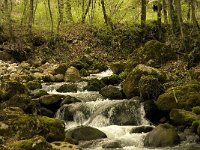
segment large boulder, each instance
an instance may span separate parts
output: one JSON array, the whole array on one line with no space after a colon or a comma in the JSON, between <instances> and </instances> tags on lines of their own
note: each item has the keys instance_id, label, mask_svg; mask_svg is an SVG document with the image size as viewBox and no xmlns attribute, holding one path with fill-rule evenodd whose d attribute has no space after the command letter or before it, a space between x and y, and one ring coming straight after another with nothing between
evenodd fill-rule
<instances>
[{"instance_id":1,"label":"large boulder","mask_svg":"<svg viewBox=\"0 0 200 150\"><path fill-rule=\"evenodd\" d=\"M8 143L7 146L9 149L14 150L45 150L43 149L48 150L53 150L53 149L50 143L47 142L44 137L40 136L36 136L34 137L29 139L17 141Z\"/></svg>"},{"instance_id":2,"label":"large boulder","mask_svg":"<svg viewBox=\"0 0 200 150\"><path fill-rule=\"evenodd\" d=\"M39 81L33 80L35 81L30 81L26 83L27 88L31 90L41 89L42 87L41 83Z\"/></svg>"},{"instance_id":3,"label":"large boulder","mask_svg":"<svg viewBox=\"0 0 200 150\"><path fill-rule=\"evenodd\" d=\"M78 88L77 85L73 84L65 84L61 85L58 89L55 90L58 92L64 93L67 92L77 92Z\"/></svg>"},{"instance_id":4,"label":"large boulder","mask_svg":"<svg viewBox=\"0 0 200 150\"><path fill-rule=\"evenodd\" d=\"M76 82L81 80L81 76L80 75L79 70L77 70L74 66L73 68L72 66L68 68L65 74L65 81Z\"/></svg>"},{"instance_id":5,"label":"large boulder","mask_svg":"<svg viewBox=\"0 0 200 150\"><path fill-rule=\"evenodd\" d=\"M191 126L193 121L194 121L198 118L197 115L192 112L183 110L184 109L172 109L170 113L170 120L176 125L178 125Z\"/></svg>"},{"instance_id":6,"label":"large boulder","mask_svg":"<svg viewBox=\"0 0 200 150\"><path fill-rule=\"evenodd\" d=\"M99 93L105 98L116 99L122 99L123 97L123 95L119 88L115 87L116 86L108 85L110 86L106 86L101 89Z\"/></svg>"},{"instance_id":7,"label":"large boulder","mask_svg":"<svg viewBox=\"0 0 200 150\"><path fill-rule=\"evenodd\" d=\"M67 66L69 65L65 64L60 64L59 66L54 69L53 74L57 75L58 74L63 74L64 75L67 70Z\"/></svg>"},{"instance_id":8,"label":"large boulder","mask_svg":"<svg viewBox=\"0 0 200 150\"><path fill-rule=\"evenodd\" d=\"M200 85L198 82L194 81L190 82L180 86L170 88L163 94L159 96L156 102L157 107L161 110L170 112L171 110L171 109L175 108L189 110L191 111L194 106L199 106L200 104L200 93L199 95L200 89Z\"/></svg>"},{"instance_id":9,"label":"large boulder","mask_svg":"<svg viewBox=\"0 0 200 150\"><path fill-rule=\"evenodd\" d=\"M158 69L147 66L140 64L134 68L128 75L123 84L123 90L125 94L128 97L126 98L130 98L134 96L138 96L140 95L139 90L139 85L138 85L140 80L143 75L151 75L155 77L161 82L165 79L165 75L160 71Z\"/></svg>"},{"instance_id":10,"label":"large boulder","mask_svg":"<svg viewBox=\"0 0 200 150\"><path fill-rule=\"evenodd\" d=\"M88 81L88 84L85 88L84 86L84 90L93 91L98 91L106 85L102 82L102 81L95 78L93 79L92 79Z\"/></svg>"},{"instance_id":11,"label":"large boulder","mask_svg":"<svg viewBox=\"0 0 200 150\"><path fill-rule=\"evenodd\" d=\"M74 128L73 128L66 131L66 137L69 138L70 138L76 141L80 141L81 140L86 141L99 139L103 138L107 138L106 134L99 130L95 128L87 126L79 126Z\"/></svg>"},{"instance_id":12,"label":"large boulder","mask_svg":"<svg viewBox=\"0 0 200 150\"><path fill-rule=\"evenodd\" d=\"M122 81L120 77L118 75L114 74L108 77L104 77L100 80L103 81L104 84L107 85L117 85L121 83Z\"/></svg>"},{"instance_id":13,"label":"large boulder","mask_svg":"<svg viewBox=\"0 0 200 150\"><path fill-rule=\"evenodd\" d=\"M118 75L124 71L126 66L126 63L119 61L121 62L115 62L110 64L110 68L113 72L113 73Z\"/></svg>"},{"instance_id":14,"label":"large boulder","mask_svg":"<svg viewBox=\"0 0 200 150\"><path fill-rule=\"evenodd\" d=\"M42 116L38 116L28 115L23 112L20 108L16 107L9 107L0 111L0 122L4 123L4 124L9 127L5 128L4 127L4 132L2 132L1 136L3 136L6 140L13 139L17 140L28 139L34 137L35 135L39 135L44 137L47 141L60 141L64 140L65 136L64 133L64 124L62 121L55 119Z\"/></svg>"},{"instance_id":15,"label":"large boulder","mask_svg":"<svg viewBox=\"0 0 200 150\"><path fill-rule=\"evenodd\" d=\"M175 129L172 125L168 124L161 124L159 125L149 133L148 134L145 138L144 143L145 146L152 147L163 147L172 146L176 145L180 143L180 139Z\"/></svg>"},{"instance_id":16,"label":"large boulder","mask_svg":"<svg viewBox=\"0 0 200 150\"><path fill-rule=\"evenodd\" d=\"M192 131L198 134L199 138L200 136L200 119L196 120L192 123Z\"/></svg>"}]
</instances>

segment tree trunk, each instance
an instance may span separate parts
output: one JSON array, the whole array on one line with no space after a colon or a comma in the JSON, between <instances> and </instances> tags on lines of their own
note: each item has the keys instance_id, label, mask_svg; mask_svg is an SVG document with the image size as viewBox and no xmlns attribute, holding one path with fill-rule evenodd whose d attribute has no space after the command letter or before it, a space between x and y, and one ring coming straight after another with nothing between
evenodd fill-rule
<instances>
[{"instance_id":1,"label":"tree trunk","mask_svg":"<svg viewBox=\"0 0 200 150\"><path fill-rule=\"evenodd\" d=\"M58 16L57 29L57 35L59 35L60 27L60 25L62 21L61 8L61 0L56 1L58 2Z\"/></svg>"},{"instance_id":2,"label":"tree trunk","mask_svg":"<svg viewBox=\"0 0 200 150\"><path fill-rule=\"evenodd\" d=\"M194 26L194 28L196 28L199 33L200 26L199 28L198 22L196 18L196 14L195 11L196 13L195 0L191 0L191 4L192 14L192 22Z\"/></svg>"},{"instance_id":3,"label":"tree trunk","mask_svg":"<svg viewBox=\"0 0 200 150\"><path fill-rule=\"evenodd\" d=\"M171 26L173 35L174 34L176 34L176 24L175 15L174 11L173 0L168 0L168 7L169 11L168 9Z\"/></svg>"},{"instance_id":4,"label":"tree trunk","mask_svg":"<svg viewBox=\"0 0 200 150\"><path fill-rule=\"evenodd\" d=\"M51 5L50 0L48 0L48 6L49 12L51 23L51 32L53 35L53 30L54 26L52 13L51 9Z\"/></svg>"},{"instance_id":5,"label":"tree trunk","mask_svg":"<svg viewBox=\"0 0 200 150\"><path fill-rule=\"evenodd\" d=\"M23 25L24 21L25 18L26 20L26 14L28 1L27 0L23 0L25 1L23 2L24 6L21 20L21 27Z\"/></svg>"},{"instance_id":6,"label":"tree trunk","mask_svg":"<svg viewBox=\"0 0 200 150\"><path fill-rule=\"evenodd\" d=\"M188 6L187 17L187 21L190 22L191 16L191 0L187 0L188 2Z\"/></svg>"},{"instance_id":7,"label":"tree trunk","mask_svg":"<svg viewBox=\"0 0 200 150\"><path fill-rule=\"evenodd\" d=\"M89 0L88 3L87 7L84 13L83 14L82 19L82 23L84 23L87 15L89 11L91 4L92 0Z\"/></svg>"},{"instance_id":8,"label":"tree trunk","mask_svg":"<svg viewBox=\"0 0 200 150\"><path fill-rule=\"evenodd\" d=\"M71 9L71 0L66 0L66 11L67 19L69 22L73 22L73 19Z\"/></svg>"},{"instance_id":9,"label":"tree trunk","mask_svg":"<svg viewBox=\"0 0 200 150\"><path fill-rule=\"evenodd\" d=\"M146 24L146 0L141 0L141 28L145 28Z\"/></svg>"},{"instance_id":10,"label":"tree trunk","mask_svg":"<svg viewBox=\"0 0 200 150\"><path fill-rule=\"evenodd\" d=\"M180 30L181 38L184 39L183 25L182 13L181 4L180 0L175 0L176 6L176 11L178 19L179 28Z\"/></svg>"},{"instance_id":11,"label":"tree trunk","mask_svg":"<svg viewBox=\"0 0 200 150\"><path fill-rule=\"evenodd\" d=\"M29 20L28 27L29 35L31 38L32 34L32 28L33 20L34 6L34 0L30 0L30 5L29 16Z\"/></svg>"},{"instance_id":12,"label":"tree trunk","mask_svg":"<svg viewBox=\"0 0 200 150\"><path fill-rule=\"evenodd\" d=\"M167 24L168 24L167 10L167 7L166 0L162 0L163 11L164 17L164 23Z\"/></svg>"}]
</instances>

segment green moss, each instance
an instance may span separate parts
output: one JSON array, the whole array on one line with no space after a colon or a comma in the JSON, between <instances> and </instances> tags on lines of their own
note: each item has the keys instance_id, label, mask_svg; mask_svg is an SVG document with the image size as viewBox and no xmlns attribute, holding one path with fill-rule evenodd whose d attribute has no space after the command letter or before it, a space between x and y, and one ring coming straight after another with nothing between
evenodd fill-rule
<instances>
[{"instance_id":1,"label":"green moss","mask_svg":"<svg viewBox=\"0 0 200 150\"><path fill-rule=\"evenodd\" d=\"M26 82L26 86L31 90L40 89L42 88L42 86L40 82L35 80L36 81L29 81L27 84Z\"/></svg>"},{"instance_id":2,"label":"green moss","mask_svg":"<svg viewBox=\"0 0 200 150\"><path fill-rule=\"evenodd\" d=\"M40 90L35 93L33 95L34 98L40 98L41 96L48 95L47 91L43 90Z\"/></svg>"},{"instance_id":3,"label":"green moss","mask_svg":"<svg viewBox=\"0 0 200 150\"><path fill-rule=\"evenodd\" d=\"M125 69L125 67L126 63L121 61L117 62L115 62L110 64L110 67L113 72L113 73L118 75L124 71Z\"/></svg>"},{"instance_id":4,"label":"green moss","mask_svg":"<svg viewBox=\"0 0 200 150\"><path fill-rule=\"evenodd\" d=\"M198 115L200 115L200 106L196 106L192 108L192 112Z\"/></svg>"},{"instance_id":5,"label":"green moss","mask_svg":"<svg viewBox=\"0 0 200 150\"><path fill-rule=\"evenodd\" d=\"M127 77L129 72L126 70L124 71L119 74L119 78L123 80L124 79Z\"/></svg>"},{"instance_id":6,"label":"green moss","mask_svg":"<svg viewBox=\"0 0 200 150\"><path fill-rule=\"evenodd\" d=\"M88 85L83 89L90 91L98 91L106 85L102 82L102 81L95 78L96 79L92 79L88 81Z\"/></svg>"},{"instance_id":7,"label":"green moss","mask_svg":"<svg viewBox=\"0 0 200 150\"><path fill-rule=\"evenodd\" d=\"M54 70L54 74L63 74L64 75L68 67L68 65L66 64L61 64L55 69Z\"/></svg>"},{"instance_id":8,"label":"green moss","mask_svg":"<svg viewBox=\"0 0 200 150\"><path fill-rule=\"evenodd\" d=\"M200 120L196 120L192 122L192 126L191 127L193 132L197 132L197 130L200 125Z\"/></svg>"}]
</instances>

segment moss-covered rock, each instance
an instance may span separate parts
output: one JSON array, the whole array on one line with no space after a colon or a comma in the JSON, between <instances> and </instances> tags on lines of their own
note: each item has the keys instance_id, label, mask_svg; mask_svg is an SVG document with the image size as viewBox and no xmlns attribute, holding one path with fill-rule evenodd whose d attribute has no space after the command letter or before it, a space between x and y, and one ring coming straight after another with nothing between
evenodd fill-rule
<instances>
[{"instance_id":1,"label":"moss-covered rock","mask_svg":"<svg viewBox=\"0 0 200 150\"><path fill-rule=\"evenodd\" d=\"M149 133L148 134L145 138L144 143L145 146L154 147L161 147L172 146L176 145L180 143L180 139L175 129L172 125L168 124L160 124Z\"/></svg>"},{"instance_id":2,"label":"moss-covered rock","mask_svg":"<svg viewBox=\"0 0 200 150\"><path fill-rule=\"evenodd\" d=\"M116 99L122 99L123 97L123 95L119 88L115 87L116 86L108 85L110 86L106 86L101 89L99 93L105 98Z\"/></svg>"},{"instance_id":3,"label":"moss-covered rock","mask_svg":"<svg viewBox=\"0 0 200 150\"><path fill-rule=\"evenodd\" d=\"M59 74L63 74L64 75L67 70L68 66L67 64L61 64L56 68L54 69L54 73L55 75Z\"/></svg>"},{"instance_id":4,"label":"moss-covered rock","mask_svg":"<svg viewBox=\"0 0 200 150\"><path fill-rule=\"evenodd\" d=\"M57 89L55 90L58 92L63 92L61 93L70 92L77 92L78 88L77 85L73 84L64 84Z\"/></svg>"},{"instance_id":5,"label":"moss-covered rock","mask_svg":"<svg viewBox=\"0 0 200 150\"><path fill-rule=\"evenodd\" d=\"M12 97L8 100L0 104L0 108L3 109L7 107L18 107L20 108L27 113L33 113L35 112L35 108L36 104L31 100L31 97L25 94L18 94Z\"/></svg>"},{"instance_id":6,"label":"moss-covered rock","mask_svg":"<svg viewBox=\"0 0 200 150\"><path fill-rule=\"evenodd\" d=\"M200 120L198 120L200 119L196 120L193 122L191 128L192 126L192 131L198 134L200 138Z\"/></svg>"},{"instance_id":7,"label":"moss-covered rock","mask_svg":"<svg viewBox=\"0 0 200 150\"><path fill-rule=\"evenodd\" d=\"M138 86L140 79L142 76L143 75L151 75L155 77L161 82L165 79L165 75L160 71L158 69L147 66L140 64L134 68L128 75L123 84L123 91L128 98L130 98L134 96L138 96L140 95L139 90L139 86Z\"/></svg>"},{"instance_id":8,"label":"moss-covered rock","mask_svg":"<svg viewBox=\"0 0 200 150\"><path fill-rule=\"evenodd\" d=\"M200 106L196 106L192 108L192 112L198 115L200 115Z\"/></svg>"},{"instance_id":9,"label":"moss-covered rock","mask_svg":"<svg viewBox=\"0 0 200 150\"><path fill-rule=\"evenodd\" d=\"M2 98L6 100L10 99L12 97L17 94L29 94L29 92L27 88L22 84L16 81L9 81L7 82L3 82L1 85L1 89L3 93Z\"/></svg>"},{"instance_id":10,"label":"moss-covered rock","mask_svg":"<svg viewBox=\"0 0 200 150\"><path fill-rule=\"evenodd\" d=\"M47 142L44 137L40 136L36 136L30 139L23 140L12 142L7 144L7 147L11 150L45 150L43 149L48 150L53 150L53 149L50 143Z\"/></svg>"},{"instance_id":11,"label":"moss-covered rock","mask_svg":"<svg viewBox=\"0 0 200 150\"><path fill-rule=\"evenodd\" d=\"M96 139L107 138L106 134L99 130L95 128L87 126L80 126L78 127L77 127L70 129L66 132L66 136L67 138L71 138L77 141L83 140L84 141L94 140Z\"/></svg>"},{"instance_id":12,"label":"moss-covered rock","mask_svg":"<svg viewBox=\"0 0 200 150\"><path fill-rule=\"evenodd\" d=\"M195 121L197 119L197 115L189 111L186 111L182 109L172 109L170 113L170 120L176 125L178 125L191 126L193 121Z\"/></svg>"},{"instance_id":13,"label":"moss-covered rock","mask_svg":"<svg viewBox=\"0 0 200 150\"><path fill-rule=\"evenodd\" d=\"M160 110L166 111L170 111L173 108L182 108L191 111L194 106L199 106L200 104L200 93L199 95L200 89L200 84L197 82L190 82L192 83L183 84L183 85L171 88L170 88L163 94L159 96L156 102L156 104Z\"/></svg>"},{"instance_id":14,"label":"moss-covered rock","mask_svg":"<svg viewBox=\"0 0 200 150\"><path fill-rule=\"evenodd\" d=\"M79 102L80 102L82 101L78 99L69 95L66 95L64 99L62 100L61 105L62 106L65 104L69 104Z\"/></svg>"},{"instance_id":15,"label":"moss-covered rock","mask_svg":"<svg viewBox=\"0 0 200 150\"><path fill-rule=\"evenodd\" d=\"M159 82L157 78L151 75L146 75L148 76L142 76L140 79L138 84L139 88L140 97L144 100L155 99L161 94L164 92L164 88L162 84Z\"/></svg>"},{"instance_id":16,"label":"moss-covered rock","mask_svg":"<svg viewBox=\"0 0 200 150\"><path fill-rule=\"evenodd\" d=\"M95 78L93 79L92 79L88 81L88 85L84 88L84 90L93 91L98 91L106 85L102 82L102 81Z\"/></svg>"},{"instance_id":17,"label":"moss-covered rock","mask_svg":"<svg viewBox=\"0 0 200 150\"><path fill-rule=\"evenodd\" d=\"M55 141L57 142L52 142L51 144L53 148L53 149L58 150L82 150L79 146L72 144L71 144L67 142Z\"/></svg>"},{"instance_id":18,"label":"moss-covered rock","mask_svg":"<svg viewBox=\"0 0 200 150\"><path fill-rule=\"evenodd\" d=\"M105 77L101 79L104 83L106 85L117 85L121 83L122 81L120 77L118 75L114 74L108 77Z\"/></svg>"},{"instance_id":19,"label":"moss-covered rock","mask_svg":"<svg viewBox=\"0 0 200 150\"><path fill-rule=\"evenodd\" d=\"M47 141L60 141L64 140L65 137L64 132L64 124L62 121L55 119L42 116L36 116L24 114L22 110L17 107L10 107L0 111L0 122L2 122L7 125L8 125L8 129L4 137L9 140L10 139L20 140L23 139L27 139L31 138L36 135L40 135L44 137Z\"/></svg>"},{"instance_id":20,"label":"moss-covered rock","mask_svg":"<svg viewBox=\"0 0 200 150\"><path fill-rule=\"evenodd\" d=\"M91 74L84 68L83 67L80 71L80 75L83 77L89 76Z\"/></svg>"},{"instance_id":21,"label":"moss-covered rock","mask_svg":"<svg viewBox=\"0 0 200 150\"><path fill-rule=\"evenodd\" d=\"M33 96L33 98L40 98L41 96L48 95L47 91L43 90L40 90L32 94Z\"/></svg>"},{"instance_id":22,"label":"moss-covered rock","mask_svg":"<svg viewBox=\"0 0 200 150\"><path fill-rule=\"evenodd\" d=\"M129 56L128 61L133 66L137 66L135 65L142 63L140 64L145 64L154 67L158 67L162 64L168 61L173 59L175 57L167 47L162 43L156 40L152 40L147 42L146 42L144 46L137 49Z\"/></svg>"},{"instance_id":23,"label":"moss-covered rock","mask_svg":"<svg viewBox=\"0 0 200 150\"><path fill-rule=\"evenodd\" d=\"M75 61L70 64L70 65L78 69L78 70L85 69L89 68L89 65L85 62L79 61Z\"/></svg>"},{"instance_id":24,"label":"moss-covered rock","mask_svg":"<svg viewBox=\"0 0 200 150\"><path fill-rule=\"evenodd\" d=\"M33 80L35 81L30 81L26 83L26 86L29 88L27 89L33 90L37 89L41 89L42 87L41 83L39 81Z\"/></svg>"},{"instance_id":25,"label":"moss-covered rock","mask_svg":"<svg viewBox=\"0 0 200 150\"><path fill-rule=\"evenodd\" d=\"M124 71L125 69L126 64L127 63L123 62L119 61L121 62L115 62L110 64L110 68L113 72L113 73L118 75Z\"/></svg>"},{"instance_id":26,"label":"moss-covered rock","mask_svg":"<svg viewBox=\"0 0 200 150\"><path fill-rule=\"evenodd\" d=\"M81 76L80 75L79 70L78 70L74 67L70 66L72 67L68 68L65 74L65 81L76 82L81 80Z\"/></svg>"}]
</instances>

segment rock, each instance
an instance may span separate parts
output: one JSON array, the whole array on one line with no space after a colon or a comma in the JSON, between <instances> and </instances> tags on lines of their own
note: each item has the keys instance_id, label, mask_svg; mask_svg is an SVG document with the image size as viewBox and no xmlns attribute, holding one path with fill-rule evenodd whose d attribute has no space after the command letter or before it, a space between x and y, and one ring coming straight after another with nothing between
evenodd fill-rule
<instances>
[{"instance_id":1,"label":"rock","mask_svg":"<svg viewBox=\"0 0 200 150\"><path fill-rule=\"evenodd\" d=\"M84 68L83 67L80 71L80 75L83 77L89 76L91 74Z\"/></svg>"},{"instance_id":2,"label":"rock","mask_svg":"<svg viewBox=\"0 0 200 150\"><path fill-rule=\"evenodd\" d=\"M41 89L42 87L41 83L39 81L33 80L35 81L30 81L26 83L26 86L31 90Z\"/></svg>"},{"instance_id":3,"label":"rock","mask_svg":"<svg viewBox=\"0 0 200 150\"><path fill-rule=\"evenodd\" d=\"M81 126L77 127L70 129L66 131L66 136L67 138L71 138L77 141L83 140L84 141L94 140L96 139L107 138L106 134L95 128L87 126Z\"/></svg>"},{"instance_id":4,"label":"rock","mask_svg":"<svg viewBox=\"0 0 200 150\"><path fill-rule=\"evenodd\" d=\"M27 113L30 113L31 114L35 112L35 109L36 105L31 99L28 95L24 94L18 94L12 97L8 100L0 104L0 108L3 109L7 107L18 107L20 108Z\"/></svg>"},{"instance_id":5,"label":"rock","mask_svg":"<svg viewBox=\"0 0 200 150\"><path fill-rule=\"evenodd\" d=\"M115 149L122 148L121 142L119 141L110 141L102 145L102 148L107 149Z\"/></svg>"},{"instance_id":6,"label":"rock","mask_svg":"<svg viewBox=\"0 0 200 150\"><path fill-rule=\"evenodd\" d=\"M172 125L165 123L167 124L161 124L159 125L149 133L148 134L145 138L144 142L144 146L153 147L165 147L172 146L176 145L180 143L180 139L175 129Z\"/></svg>"},{"instance_id":7,"label":"rock","mask_svg":"<svg viewBox=\"0 0 200 150\"><path fill-rule=\"evenodd\" d=\"M200 104L200 93L199 95L200 89L200 84L197 82L192 81L189 83L187 83L183 85L171 88L170 88L163 94L159 96L156 102L157 107L161 110L170 112L171 109L174 108L189 110L190 110L195 106L199 106Z\"/></svg>"},{"instance_id":8,"label":"rock","mask_svg":"<svg viewBox=\"0 0 200 150\"><path fill-rule=\"evenodd\" d=\"M76 62L72 62L70 65L78 69L78 70L85 69L89 68L89 65L87 63L80 61L74 61Z\"/></svg>"},{"instance_id":9,"label":"rock","mask_svg":"<svg viewBox=\"0 0 200 150\"><path fill-rule=\"evenodd\" d=\"M79 146L65 142L55 141L57 142L52 142L51 144L53 148L53 149L58 150L81 150L81 148Z\"/></svg>"},{"instance_id":10,"label":"rock","mask_svg":"<svg viewBox=\"0 0 200 150\"><path fill-rule=\"evenodd\" d=\"M63 100L64 96L60 95L43 95L45 96L41 96L39 99L40 104L45 107L49 109L54 112L56 112L60 107L61 101Z\"/></svg>"},{"instance_id":11,"label":"rock","mask_svg":"<svg viewBox=\"0 0 200 150\"><path fill-rule=\"evenodd\" d=\"M193 121L195 121L197 119L197 115L191 112L180 109L172 109L170 113L170 120L176 125L178 125L191 126Z\"/></svg>"},{"instance_id":12,"label":"rock","mask_svg":"<svg viewBox=\"0 0 200 150\"><path fill-rule=\"evenodd\" d=\"M120 89L114 86L110 85L108 86L106 86L101 89L99 93L105 98L116 99L122 99L123 97L122 92L119 90Z\"/></svg>"},{"instance_id":13,"label":"rock","mask_svg":"<svg viewBox=\"0 0 200 150\"><path fill-rule=\"evenodd\" d=\"M143 100L157 99L159 95L162 95L160 94L164 93L164 89L163 85L159 82L157 78L151 75L147 75L146 77L145 75L141 77L138 84L140 96Z\"/></svg>"},{"instance_id":14,"label":"rock","mask_svg":"<svg viewBox=\"0 0 200 150\"><path fill-rule=\"evenodd\" d=\"M155 128L151 126L138 126L140 127L136 127L131 130L130 133L146 133L151 131Z\"/></svg>"},{"instance_id":15,"label":"rock","mask_svg":"<svg viewBox=\"0 0 200 150\"><path fill-rule=\"evenodd\" d=\"M192 108L192 112L198 115L200 115L200 106L196 106Z\"/></svg>"},{"instance_id":16,"label":"rock","mask_svg":"<svg viewBox=\"0 0 200 150\"><path fill-rule=\"evenodd\" d=\"M106 85L117 85L121 83L122 81L118 75L112 74L114 75L110 75L112 76L102 78L101 81L104 81L102 82Z\"/></svg>"},{"instance_id":17,"label":"rock","mask_svg":"<svg viewBox=\"0 0 200 150\"><path fill-rule=\"evenodd\" d=\"M42 76L42 80L45 82L55 82L55 77L51 74L47 73L49 74L45 74Z\"/></svg>"},{"instance_id":18,"label":"rock","mask_svg":"<svg viewBox=\"0 0 200 150\"><path fill-rule=\"evenodd\" d=\"M17 94L29 94L29 92L27 88L22 84L16 81L10 81L6 82L3 82L1 85L1 89L3 93L3 94L2 98L6 100L11 98L12 97Z\"/></svg>"},{"instance_id":19,"label":"rock","mask_svg":"<svg viewBox=\"0 0 200 150\"><path fill-rule=\"evenodd\" d=\"M155 101L149 100L147 101L145 101L144 104L145 118L149 120L151 122L155 124L158 124L156 123L160 122L161 118L162 118L168 115L168 114L165 113L158 109L158 108L154 102Z\"/></svg>"},{"instance_id":20,"label":"rock","mask_svg":"<svg viewBox=\"0 0 200 150\"><path fill-rule=\"evenodd\" d=\"M40 98L41 96L48 95L47 91L43 90L40 90L34 93L33 94L33 98Z\"/></svg>"},{"instance_id":21,"label":"rock","mask_svg":"<svg viewBox=\"0 0 200 150\"><path fill-rule=\"evenodd\" d=\"M61 64L56 68L54 69L54 73L52 73L56 75L59 74L65 75L65 73L67 70L68 65L66 64Z\"/></svg>"},{"instance_id":22,"label":"rock","mask_svg":"<svg viewBox=\"0 0 200 150\"><path fill-rule=\"evenodd\" d=\"M53 150L53 149L50 143L47 142L44 137L40 136L36 136L30 139L23 140L12 142L7 144L7 147L12 150Z\"/></svg>"},{"instance_id":23,"label":"rock","mask_svg":"<svg viewBox=\"0 0 200 150\"><path fill-rule=\"evenodd\" d=\"M140 64L134 68L128 75L124 82L123 83L123 91L127 97L128 98L130 98L134 96L138 96L140 95L139 92L139 86L138 86L140 79L142 76L143 75L151 75L158 79L158 81L162 82L165 78L164 74L158 70L158 69L147 66Z\"/></svg>"},{"instance_id":24,"label":"rock","mask_svg":"<svg viewBox=\"0 0 200 150\"><path fill-rule=\"evenodd\" d=\"M80 81L81 79L80 73L79 72L76 68L71 66L72 67L68 68L65 74L65 81L74 82Z\"/></svg>"},{"instance_id":25,"label":"rock","mask_svg":"<svg viewBox=\"0 0 200 150\"><path fill-rule=\"evenodd\" d=\"M23 62L22 61L20 65L23 69L27 69L27 70L31 68L31 65L28 63L24 61Z\"/></svg>"},{"instance_id":26,"label":"rock","mask_svg":"<svg viewBox=\"0 0 200 150\"><path fill-rule=\"evenodd\" d=\"M66 104L69 104L73 103L82 102L80 100L74 97L67 95L66 95L64 99L62 101L60 105L62 106Z\"/></svg>"},{"instance_id":27,"label":"rock","mask_svg":"<svg viewBox=\"0 0 200 150\"><path fill-rule=\"evenodd\" d=\"M34 74L33 72L33 78L35 78L37 80L42 80L43 76L43 74L39 72L35 72Z\"/></svg>"},{"instance_id":28,"label":"rock","mask_svg":"<svg viewBox=\"0 0 200 150\"><path fill-rule=\"evenodd\" d=\"M62 74L56 74L55 76L54 74L55 82L63 82L64 80L64 75Z\"/></svg>"},{"instance_id":29,"label":"rock","mask_svg":"<svg viewBox=\"0 0 200 150\"><path fill-rule=\"evenodd\" d=\"M197 120L196 120L193 122L191 128L192 126L192 131L196 133L197 133L197 134L200 138L200 119L199 119Z\"/></svg>"},{"instance_id":30,"label":"rock","mask_svg":"<svg viewBox=\"0 0 200 150\"><path fill-rule=\"evenodd\" d=\"M54 117L54 112L53 112L50 110L44 107L41 107L39 110L39 115L46 116L52 118Z\"/></svg>"},{"instance_id":31,"label":"rock","mask_svg":"<svg viewBox=\"0 0 200 150\"><path fill-rule=\"evenodd\" d=\"M98 91L105 86L103 82L102 81L95 78L93 79L92 79L88 81L88 85L84 88L84 90L93 91Z\"/></svg>"},{"instance_id":32,"label":"rock","mask_svg":"<svg viewBox=\"0 0 200 150\"><path fill-rule=\"evenodd\" d=\"M14 62L16 60L12 57L13 56L3 51L0 51L0 60L5 61L9 61Z\"/></svg>"},{"instance_id":33,"label":"rock","mask_svg":"<svg viewBox=\"0 0 200 150\"><path fill-rule=\"evenodd\" d=\"M50 118L43 116L37 116L29 115L25 114L22 110L17 107L10 107L0 111L0 121L9 126L9 129L3 136L10 141L13 137L15 141L16 140L28 139L33 137L37 135L43 136L47 141L60 141L64 140L65 137L64 132L64 123L61 121L56 119Z\"/></svg>"},{"instance_id":34,"label":"rock","mask_svg":"<svg viewBox=\"0 0 200 150\"><path fill-rule=\"evenodd\" d=\"M78 88L76 84L65 84L61 85L58 89L55 90L58 92L64 93L69 92L77 92Z\"/></svg>"},{"instance_id":35,"label":"rock","mask_svg":"<svg viewBox=\"0 0 200 150\"><path fill-rule=\"evenodd\" d=\"M115 62L110 64L110 68L113 72L113 73L118 75L124 71L125 69L126 63L119 61L120 62Z\"/></svg>"},{"instance_id":36,"label":"rock","mask_svg":"<svg viewBox=\"0 0 200 150\"><path fill-rule=\"evenodd\" d=\"M102 72L107 70L108 68L106 65L101 62L94 61L92 65L91 65L89 69L90 69L91 72L89 73L97 73Z\"/></svg>"}]
</instances>

